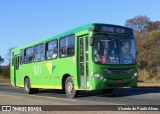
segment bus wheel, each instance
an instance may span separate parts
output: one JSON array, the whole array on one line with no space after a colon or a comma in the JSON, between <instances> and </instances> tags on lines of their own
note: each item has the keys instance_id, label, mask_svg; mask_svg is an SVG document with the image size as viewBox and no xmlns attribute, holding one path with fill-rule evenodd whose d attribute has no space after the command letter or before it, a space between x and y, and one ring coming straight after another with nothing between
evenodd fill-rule
<instances>
[{"instance_id":1,"label":"bus wheel","mask_svg":"<svg viewBox=\"0 0 160 114\"><path fill-rule=\"evenodd\" d=\"M114 89L112 88L110 89L103 89L102 92L104 94L111 94L112 93Z\"/></svg>"},{"instance_id":2,"label":"bus wheel","mask_svg":"<svg viewBox=\"0 0 160 114\"><path fill-rule=\"evenodd\" d=\"M31 88L31 86L29 78L26 78L24 82L24 89L25 93L29 94L38 93L38 90L40 89L36 88Z\"/></svg>"},{"instance_id":3,"label":"bus wheel","mask_svg":"<svg viewBox=\"0 0 160 114\"><path fill-rule=\"evenodd\" d=\"M74 83L71 77L68 77L65 82L65 90L66 94L69 98L73 98L77 96L78 92L79 91L76 91L74 87Z\"/></svg>"}]
</instances>

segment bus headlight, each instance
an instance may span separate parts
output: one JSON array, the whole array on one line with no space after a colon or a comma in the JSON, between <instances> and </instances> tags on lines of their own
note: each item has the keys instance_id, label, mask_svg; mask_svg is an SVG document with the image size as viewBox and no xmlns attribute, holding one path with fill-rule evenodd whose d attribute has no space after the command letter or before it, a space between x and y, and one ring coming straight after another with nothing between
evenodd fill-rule
<instances>
[{"instance_id":1,"label":"bus headlight","mask_svg":"<svg viewBox=\"0 0 160 114\"><path fill-rule=\"evenodd\" d=\"M134 76L138 76L138 73L135 73Z\"/></svg>"},{"instance_id":2,"label":"bus headlight","mask_svg":"<svg viewBox=\"0 0 160 114\"><path fill-rule=\"evenodd\" d=\"M100 75L101 74L95 73L93 71L92 75L97 78L103 81L106 81L107 79Z\"/></svg>"},{"instance_id":3,"label":"bus headlight","mask_svg":"<svg viewBox=\"0 0 160 114\"><path fill-rule=\"evenodd\" d=\"M131 80L135 79L138 75L138 73L136 73L130 78Z\"/></svg>"}]
</instances>

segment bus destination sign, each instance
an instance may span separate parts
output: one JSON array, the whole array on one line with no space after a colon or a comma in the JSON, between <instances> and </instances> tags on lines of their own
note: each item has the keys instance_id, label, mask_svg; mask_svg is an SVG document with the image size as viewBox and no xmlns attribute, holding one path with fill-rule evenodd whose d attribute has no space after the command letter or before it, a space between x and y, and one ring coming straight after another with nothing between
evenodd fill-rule
<instances>
[{"instance_id":1,"label":"bus destination sign","mask_svg":"<svg viewBox=\"0 0 160 114\"><path fill-rule=\"evenodd\" d=\"M93 31L98 32L108 32L117 33L124 34L133 35L132 29L124 27L113 25L101 25L97 24L96 26L95 24L95 30Z\"/></svg>"}]
</instances>

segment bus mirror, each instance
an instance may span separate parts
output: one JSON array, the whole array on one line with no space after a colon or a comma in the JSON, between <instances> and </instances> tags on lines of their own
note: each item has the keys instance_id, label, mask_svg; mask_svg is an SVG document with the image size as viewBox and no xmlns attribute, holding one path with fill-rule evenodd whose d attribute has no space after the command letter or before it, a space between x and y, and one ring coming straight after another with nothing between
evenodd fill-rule
<instances>
[{"instance_id":1,"label":"bus mirror","mask_svg":"<svg viewBox=\"0 0 160 114\"><path fill-rule=\"evenodd\" d=\"M93 46L94 42L94 40L92 36L90 39L90 46Z\"/></svg>"}]
</instances>

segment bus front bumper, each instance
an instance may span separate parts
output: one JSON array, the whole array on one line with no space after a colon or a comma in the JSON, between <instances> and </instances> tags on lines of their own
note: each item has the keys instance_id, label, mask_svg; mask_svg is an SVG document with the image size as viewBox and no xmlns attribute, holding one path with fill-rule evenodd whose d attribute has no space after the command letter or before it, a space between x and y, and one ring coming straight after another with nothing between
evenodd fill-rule
<instances>
[{"instance_id":1,"label":"bus front bumper","mask_svg":"<svg viewBox=\"0 0 160 114\"><path fill-rule=\"evenodd\" d=\"M115 80L112 79L100 80L94 77L92 77L92 90L103 89L115 88L128 87L137 87L138 77L136 76L133 77L133 75L131 78L127 79L113 79Z\"/></svg>"}]
</instances>

